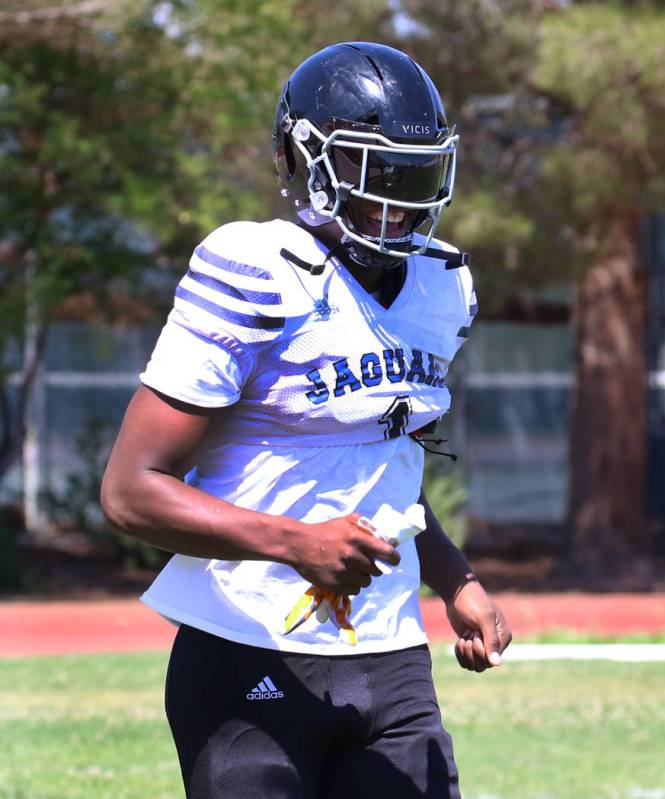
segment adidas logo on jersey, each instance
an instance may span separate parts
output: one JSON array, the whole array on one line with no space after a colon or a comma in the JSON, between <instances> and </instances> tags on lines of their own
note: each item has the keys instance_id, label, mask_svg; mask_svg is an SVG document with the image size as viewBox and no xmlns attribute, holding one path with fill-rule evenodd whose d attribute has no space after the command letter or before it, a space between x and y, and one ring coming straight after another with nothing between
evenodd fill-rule
<instances>
[{"instance_id":1,"label":"adidas logo on jersey","mask_svg":"<svg viewBox=\"0 0 665 799\"><path fill-rule=\"evenodd\" d=\"M315 300L314 304L314 308L317 314L324 319L328 319L332 313L337 311L339 309L331 307L326 298L322 298Z\"/></svg>"},{"instance_id":2,"label":"adidas logo on jersey","mask_svg":"<svg viewBox=\"0 0 665 799\"><path fill-rule=\"evenodd\" d=\"M284 692L279 690L267 674L259 683L245 696L249 700L261 700L284 699Z\"/></svg>"}]
</instances>

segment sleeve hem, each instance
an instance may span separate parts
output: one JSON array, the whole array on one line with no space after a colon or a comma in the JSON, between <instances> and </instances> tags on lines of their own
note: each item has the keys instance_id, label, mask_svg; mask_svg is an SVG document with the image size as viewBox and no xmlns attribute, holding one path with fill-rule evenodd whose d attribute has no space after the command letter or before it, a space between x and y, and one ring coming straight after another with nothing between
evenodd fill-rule
<instances>
[{"instance_id":1,"label":"sleeve hem","mask_svg":"<svg viewBox=\"0 0 665 799\"><path fill-rule=\"evenodd\" d=\"M231 406L237 402L241 396L240 392L230 396L221 396L209 397L202 395L192 396L159 383L148 379L145 373L141 373L139 377L140 382L144 385L177 400L199 407L208 408L219 408Z\"/></svg>"}]
</instances>

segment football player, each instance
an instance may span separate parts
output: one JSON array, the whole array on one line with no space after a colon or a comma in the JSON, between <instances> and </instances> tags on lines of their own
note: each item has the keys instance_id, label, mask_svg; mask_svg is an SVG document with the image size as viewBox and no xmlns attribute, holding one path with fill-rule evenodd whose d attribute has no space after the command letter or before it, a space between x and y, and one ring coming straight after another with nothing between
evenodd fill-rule
<instances>
[{"instance_id":1,"label":"football player","mask_svg":"<svg viewBox=\"0 0 665 799\"><path fill-rule=\"evenodd\" d=\"M278 103L273 132L274 160L282 194L294 202L296 221L234 222L212 232L196 249L176 292L174 305L127 412L110 459L102 489L103 509L117 529L176 553L143 597L144 603L179 625L167 675L167 710L189 799L220 797L458 797L459 790L450 737L442 728L418 599L421 578L441 596L458 639L455 652L462 667L479 672L498 664L511 636L506 621L434 517L421 490L426 430L450 408L446 372L477 311L467 256L432 236L440 215L453 196L458 137L448 125L439 94L425 71L404 53L379 44L345 43L326 48L301 64L286 83ZM385 505L398 516L417 502L425 507L425 531L400 545L371 523ZM295 626L283 623L304 594L313 604Z\"/></svg>"}]
</instances>

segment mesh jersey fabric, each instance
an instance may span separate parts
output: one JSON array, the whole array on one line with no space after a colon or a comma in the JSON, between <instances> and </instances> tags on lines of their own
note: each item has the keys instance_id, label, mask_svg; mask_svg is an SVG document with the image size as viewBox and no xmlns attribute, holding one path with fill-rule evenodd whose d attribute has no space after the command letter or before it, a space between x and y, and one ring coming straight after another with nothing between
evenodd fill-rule
<instances>
[{"instance_id":1,"label":"mesh jersey fabric","mask_svg":"<svg viewBox=\"0 0 665 799\"><path fill-rule=\"evenodd\" d=\"M368 294L336 259L330 259L321 275L313 275L289 262L282 248L310 263L323 263L327 251L305 229L277 219L266 223L237 222L214 231L195 249L188 272L178 286L173 308L141 381L174 398L205 407L220 408L196 467L187 477L188 483L239 506L314 523L356 511L371 517L384 501L401 511L418 499L424 453L408 435L444 414L451 404L444 380L449 364L465 338L477 307L468 268L447 269L445 260L418 256L409 258L403 288L387 310ZM207 560L175 555L143 597L145 602L167 617L241 643L296 652L350 654L331 621L321 624L313 617L290 635L282 635L283 620L308 585L293 568L272 562ZM418 608L419 565L413 540L401 548L401 566L376 579L353 600L352 621L359 635L354 652L386 651L421 644L425 639ZM458 252L438 241L434 246L442 251Z\"/></svg>"}]
</instances>

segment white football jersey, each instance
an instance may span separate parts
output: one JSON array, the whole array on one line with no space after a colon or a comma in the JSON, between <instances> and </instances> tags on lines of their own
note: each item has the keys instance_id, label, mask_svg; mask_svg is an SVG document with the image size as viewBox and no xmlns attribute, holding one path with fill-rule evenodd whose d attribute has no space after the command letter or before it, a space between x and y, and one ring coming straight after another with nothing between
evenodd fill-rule
<instances>
[{"instance_id":1,"label":"white football jersey","mask_svg":"<svg viewBox=\"0 0 665 799\"><path fill-rule=\"evenodd\" d=\"M477 309L469 268L457 265L456 250L435 240L431 245L439 257L417 256L408 258L404 286L388 309L367 293L337 259L328 260L321 274L312 274L297 263L322 264L328 252L309 232L289 222L278 220L265 223L236 222L213 231L194 251L188 272L177 288L174 306L141 381L185 403L221 409L188 482L214 495L246 508L317 522L356 511L371 517L385 501L401 512L419 498L424 453L409 435L448 411L450 396L444 381L451 360L463 342ZM340 640L333 622L319 623L314 617L289 635L283 635L283 620L308 585L292 568L272 562L207 560L175 555L143 598L147 603L166 616L232 640L270 648L325 654L349 654L349 646ZM419 566L413 540L403 545L401 566L376 579L354 599L351 620L359 634L354 652L385 651L425 642L418 606Z\"/></svg>"}]
</instances>

